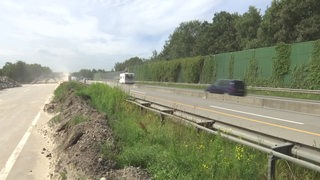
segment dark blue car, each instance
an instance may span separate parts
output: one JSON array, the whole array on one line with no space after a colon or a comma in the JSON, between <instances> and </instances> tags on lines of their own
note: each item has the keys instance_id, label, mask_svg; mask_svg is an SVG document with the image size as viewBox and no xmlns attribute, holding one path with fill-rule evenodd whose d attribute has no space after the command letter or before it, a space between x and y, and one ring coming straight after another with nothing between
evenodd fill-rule
<instances>
[{"instance_id":1,"label":"dark blue car","mask_svg":"<svg viewBox=\"0 0 320 180\"><path fill-rule=\"evenodd\" d=\"M246 90L244 81L238 80L224 79L222 79L215 82L215 83L209 86L206 90L207 91L211 93L215 93L222 94L226 93L230 95L243 96L247 95L246 94Z\"/></svg>"}]
</instances>

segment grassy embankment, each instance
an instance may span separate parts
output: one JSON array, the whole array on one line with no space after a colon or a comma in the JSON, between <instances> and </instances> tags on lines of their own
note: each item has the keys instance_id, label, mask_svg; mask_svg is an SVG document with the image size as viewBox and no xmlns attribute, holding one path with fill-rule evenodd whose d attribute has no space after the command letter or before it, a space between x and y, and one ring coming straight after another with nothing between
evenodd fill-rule
<instances>
[{"instance_id":1,"label":"grassy embankment","mask_svg":"<svg viewBox=\"0 0 320 180\"><path fill-rule=\"evenodd\" d=\"M142 111L137 107L125 101L126 94L117 88L112 88L102 84L94 84L87 87L79 87L76 83L69 87L75 86L79 96L90 97L92 105L102 112L107 114L109 123L117 140L117 152L111 149L109 145L105 144L102 148L102 152L106 158L112 158L116 160L119 167L130 166L139 166L147 169L150 174L156 179L266 179L267 171L267 155L251 148L228 141L216 136L203 132L197 133L193 128L174 123L170 119L166 119L166 123L162 125L158 115L147 111ZM278 161L277 166L277 179L320 179L320 174L294 165L285 161Z\"/></svg>"}]
</instances>

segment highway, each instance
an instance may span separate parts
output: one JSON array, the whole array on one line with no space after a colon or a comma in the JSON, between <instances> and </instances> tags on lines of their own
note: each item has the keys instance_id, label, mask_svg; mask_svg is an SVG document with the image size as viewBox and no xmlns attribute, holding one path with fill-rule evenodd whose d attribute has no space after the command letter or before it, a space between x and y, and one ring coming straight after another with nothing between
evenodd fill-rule
<instances>
[{"instance_id":1,"label":"highway","mask_svg":"<svg viewBox=\"0 0 320 180\"><path fill-rule=\"evenodd\" d=\"M42 110L44 105L52 95L54 90L57 86L57 84L38 84L34 85L23 85L23 87L14 88L2 90L0 92L0 147L1 151L0 156L0 166L1 170L0 175L0 180L21 179L48 179L48 173L49 163L45 155L41 153L46 145L46 143L41 135L41 128L51 117Z\"/></svg>"},{"instance_id":2,"label":"highway","mask_svg":"<svg viewBox=\"0 0 320 180\"><path fill-rule=\"evenodd\" d=\"M7 89L0 91L0 146L1 150L0 157L0 180L23 179L49 179L48 175L49 169L49 162L43 153L43 148L47 146L45 140L40 133L42 128L51 117L42 111L44 104L48 101L58 84L38 84L36 85L24 85L23 87ZM230 124L284 139L292 142L315 147L320 149L320 116L317 115L252 106L220 101L210 98L205 98L205 94L199 97L179 93L179 89L173 92L154 87L139 85L122 85L123 89L134 96L177 109L195 114L229 124ZM224 97L229 95L220 95Z\"/></svg>"},{"instance_id":3,"label":"highway","mask_svg":"<svg viewBox=\"0 0 320 180\"><path fill-rule=\"evenodd\" d=\"M198 97L181 94L176 91L172 92L146 86L136 85L124 85L125 89L134 96L154 102L177 109L193 113L219 121L252 130L253 131L258 132L287 140L292 142L320 148L320 117L317 115L288 111L244 105L234 103L219 101L212 99L207 99L203 97Z\"/></svg>"}]
</instances>

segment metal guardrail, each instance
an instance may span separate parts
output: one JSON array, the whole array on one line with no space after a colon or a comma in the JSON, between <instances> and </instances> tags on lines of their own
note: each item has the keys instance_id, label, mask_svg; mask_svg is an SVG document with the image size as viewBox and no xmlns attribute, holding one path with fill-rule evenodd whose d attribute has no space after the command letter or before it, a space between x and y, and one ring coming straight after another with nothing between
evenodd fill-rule
<instances>
[{"instance_id":1,"label":"metal guardrail","mask_svg":"<svg viewBox=\"0 0 320 180\"><path fill-rule=\"evenodd\" d=\"M275 164L277 159L283 159L297 164L312 170L320 172L320 150L316 148L292 142L279 138L257 132L241 127L239 127L212 119L193 113L188 112L159 104L137 97L132 96L127 101L135 104L142 108L159 113L163 123L164 121L164 117L167 116L175 118L183 123L191 125L200 130L203 130L209 133L218 134L225 138L241 144L246 145L268 154L268 179L275 179Z\"/></svg>"}]
</instances>

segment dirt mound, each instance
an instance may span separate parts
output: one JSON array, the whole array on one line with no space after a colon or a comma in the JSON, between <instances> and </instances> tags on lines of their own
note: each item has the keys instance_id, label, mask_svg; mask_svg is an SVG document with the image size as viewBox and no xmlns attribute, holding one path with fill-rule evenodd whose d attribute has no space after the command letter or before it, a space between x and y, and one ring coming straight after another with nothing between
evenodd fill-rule
<instances>
[{"instance_id":1,"label":"dirt mound","mask_svg":"<svg viewBox=\"0 0 320 180\"><path fill-rule=\"evenodd\" d=\"M116 169L116 162L102 155L102 146L108 146L108 150L115 154L116 151L114 138L111 130L107 123L106 115L100 113L90 106L88 102L88 97L82 98L78 96L72 91L70 91L66 99L61 102L52 102L45 106L45 111L52 113L60 111L49 123L52 131L52 136L54 141L55 147L52 153L52 159L53 171L51 175L51 179L133 179L150 179L148 175L144 170L134 167L130 167L123 169Z\"/></svg>"},{"instance_id":2,"label":"dirt mound","mask_svg":"<svg viewBox=\"0 0 320 180\"><path fill-rule=\"evenodd\" d=\"M0 76L0 90L3 89L8 88L19 87L22 85L17 82L5 76Z\"/></svg>"}]
</instances>

